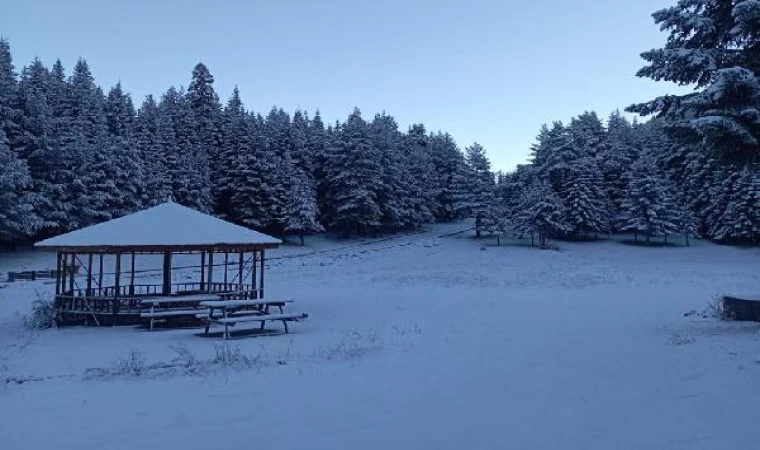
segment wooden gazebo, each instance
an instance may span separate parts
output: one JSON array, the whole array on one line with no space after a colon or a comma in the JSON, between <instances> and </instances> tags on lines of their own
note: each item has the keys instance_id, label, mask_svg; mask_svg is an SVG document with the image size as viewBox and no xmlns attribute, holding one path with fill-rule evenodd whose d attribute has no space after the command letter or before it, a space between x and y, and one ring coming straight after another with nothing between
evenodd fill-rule
<instances>
[{"instance_id":1,"label":"wooden gazebo","mask_svg":"<svg viewBox=\"0 0 760 450\"><path fill-rule=\"evenodd\" d=\"M264 298L265 250L278 247L281 240L216 218L172 202L168 202L139 212L39 242L35 247L57 253L57 264L54 307L58 323L88 323L107 324L134 323L145 309L141 301L159 296L174 297L219 293L241 293L240 299Z\"/></svg>"}]
</instances>

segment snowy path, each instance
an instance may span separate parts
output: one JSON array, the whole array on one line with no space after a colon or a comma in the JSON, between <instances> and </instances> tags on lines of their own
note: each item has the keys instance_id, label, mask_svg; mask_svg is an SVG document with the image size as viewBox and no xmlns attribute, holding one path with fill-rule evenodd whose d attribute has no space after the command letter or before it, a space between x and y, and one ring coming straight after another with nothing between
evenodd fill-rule
<instances>
[{"instance_id":1,"label":"snowy path","mask_svg":"<svg viewBox=\"0 0 760 450\"><path fill-rule=\"evenodd\" d=\"M205 362L214 354L213 342L193 336L194 329L148 333L130 328L50 330L34 335L23 334L12 312L32 286L13 285L0 291L0 343L10 375L56 378L0 387L0 428L4 450L47 448L53 439L60 449L213 448L247 449L251 448L480 449L747 449L760 439L756 419L760 413L760 326L683 317L688 310L702 310L712 295L729 290L748 290L760 286L760 252L701 244L691 248L643 249L608 242L562 245L562 252L545 252L522 247L480 248L481 243L459 235L436 240L434 233L272 263L268 284L275 293L291 295L311 317L290 336L232 341L243 355L263 357L248 368L216 366L195 375L146 373L143 377L85 378L86 368L107 368L135 347L152 363L170 361L176 354L169 346L184 345ZM317 242L315 249L328 249L329 243Z\"/></svg>"}]
</instances>

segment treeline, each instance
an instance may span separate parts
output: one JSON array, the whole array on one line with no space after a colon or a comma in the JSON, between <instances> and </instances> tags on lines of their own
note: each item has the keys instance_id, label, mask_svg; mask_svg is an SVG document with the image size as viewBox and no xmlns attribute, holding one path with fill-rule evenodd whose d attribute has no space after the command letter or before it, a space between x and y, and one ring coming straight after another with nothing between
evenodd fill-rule
<instances>
[{"instance_id":1,"label":"treeline","mask_svg":"<svg viewBox=\"0 0 760 450\"><path fill-rule=\"evenodd\" d=\"M760 2L749 0L689 0L653 13L654 21L669 34L665 46L641 54L647 65L637 73L642 77L694 86L694 92L680 96L669 95L629 107L628 111L655 117L646 124L632 124L619 114L613 114L604 126L595 113L584 113L565 125L558 123L542 129L532 152L532 163L501 177L482 199L478 222L481 231L538 234L543 242L547 237L580 238L603 232L633 232L649 239L678 233L695 234L721 242L760 244L760 22Z\"/></svg>"},{"instance_id":2,"label":"treeline","mask_svg":"<svg viewBox=\"0 0 760 450\"><path fill-rule=\"evenodd\" d=\"M223 107L213 86L214 79L206 66L197 64L187 89L170 87L159 99L148 96L137 109L119 83L105 94L95 82L86 62L80 59L68 77L59 60L49 69L36 59L18 74L14 70L8 41L0 40L0 193L0 243L18 243L68 231L114 218L170 199L243 225L278 234L308 234L326 230L359 235L416 227L426 222L451 220L467 212L455 203L466 196L476 174L450 135L443 133L428 133L421 123L402 133L393 117L384 113L366 121L357 109L343 122L325 126L319 114L296 111L292 116L277 107L264 116L245 109L237 88ZM483 154L479 145L472 154Z\"/></svg>"}]
</instances>

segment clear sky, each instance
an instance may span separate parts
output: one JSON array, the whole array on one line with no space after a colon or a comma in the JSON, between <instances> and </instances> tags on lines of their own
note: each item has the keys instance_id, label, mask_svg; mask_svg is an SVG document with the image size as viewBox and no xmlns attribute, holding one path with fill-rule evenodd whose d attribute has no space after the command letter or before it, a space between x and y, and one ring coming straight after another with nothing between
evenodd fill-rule
<instances>
[{"instance_id":1,"label":"clear sky","mask_svg":"<svg viewBox=\"0 0 760 450\"><path fill-rule=\"evenodd\" d=\"M650 18L653 11L673 4L676 0L464 0L320 0L208 0L204 1L0 0L0 34L9 39L18 71L37 55L48 65L60 57L68 71L79 56L87 59L98 83L106 89L120 80L138 105L148 93L159 95L171 85L188 85L191 69L199 60L207 64L216 79L216 87L223 102L237 83L248 108L264 113L277 104L292 113L297 108L320 111L326 121L343 120L357 105L368 119L381 110L394 115L404 130L409 123L423 122L430 131L449 131L463 148L475 141L484 145L496 169L510 169L524 161L542 123L569 118L591 108L603 116L628 104L678 90L677 86L635 78L641 51L662 45L665 38Z\"/></svg>"}]
</instances>

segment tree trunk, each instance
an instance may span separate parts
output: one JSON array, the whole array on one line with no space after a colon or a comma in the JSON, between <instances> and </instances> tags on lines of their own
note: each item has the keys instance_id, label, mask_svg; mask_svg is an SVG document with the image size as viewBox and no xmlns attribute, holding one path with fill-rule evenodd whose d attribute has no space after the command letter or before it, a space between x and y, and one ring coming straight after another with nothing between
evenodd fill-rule
<instances>
[{"instance_id":1,"label":"tree trunk","mask_svg":"<svg viewBox=\"0 0 760 450\"><path fill-rule=\"evenodd\" d=\"M497 234L497 246L500 246L500 234Z\"/></svg>"},{"instance_id":2,"label":"tree trunk","mask_svg":"<svg viewBox=\"0 0 760 450\"><path fill-rule=\"evenodd\" d=\"M303 234L299 234L300 244L302 246L306 245L305 244L304 240L304 236Z\"/></svg>"}]
</instances>

